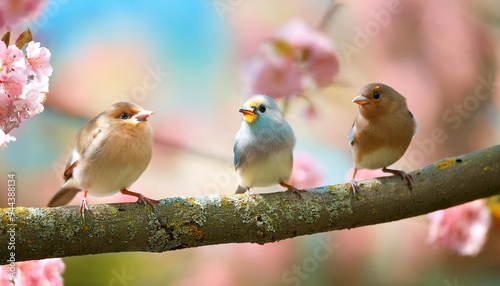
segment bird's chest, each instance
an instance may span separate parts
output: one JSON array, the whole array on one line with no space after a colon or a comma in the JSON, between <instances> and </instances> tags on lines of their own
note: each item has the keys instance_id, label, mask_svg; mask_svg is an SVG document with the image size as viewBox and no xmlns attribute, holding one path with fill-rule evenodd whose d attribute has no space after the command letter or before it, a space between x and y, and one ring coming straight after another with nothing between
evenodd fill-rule
<instances>
[{"instance_id":1,"label":"bird's chest","mask_svg":"<svg viewBox=\"0 0 500 286\"><path fill-rule=\"evenodd\" d=\"M361 120L356 123L356 134L354 135L353 146L355 165L359 168L375 169L391 165L402 157L409 145L413 136L414 128L414 124L404 124L407 122L397 121L383 120L379 122L372 122Z\"/></svg>"},{"instance_id":2,"label":"bird's chest","mask_svg":"<svg viewBox=\"0 0 500 286\"><path fill-rule=\"evenodd\" d=\"M102 133L97 136L83 155L74 171L74 177L80 184L83 189L88 189L93 195L106 195L111 194L123 188L129 187L142 173L146 168L152 156L152 149L150 137L144 136L132 136L135 134L123 133L119 137L114 134L108 134Z\"/></svg>"},{"instance_id":3,"label":"bird's chest","mask_svg":"<svg viewBox=\"0 0 500 286\"><path fill-rule=\"evenodd\" d=\"M282 182L286 182L289 178L291 174L293 160L291 150L280 149L263 156L250 153L246 164L241 164L237 170L239 182L239 185L247 187L263 187Z\"/></svg>"}]
</instances>

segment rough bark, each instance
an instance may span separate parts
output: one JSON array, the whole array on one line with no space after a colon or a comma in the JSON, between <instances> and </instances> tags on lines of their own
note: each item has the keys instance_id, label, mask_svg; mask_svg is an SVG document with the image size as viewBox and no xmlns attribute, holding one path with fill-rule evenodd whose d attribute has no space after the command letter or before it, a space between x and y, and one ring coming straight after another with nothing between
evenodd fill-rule
<instances>
[{"instance_id":1,"label":"rough bark","mask_svg":"<svg viewBox=\"0 0 500 286\"><path fill-rule=\"evenodd\" d=\"M399 177L394 176L360 181L361 193L354 199L347 183L310 189L301 198L289 192L281 192L257 195L250 197L246 195L215 195L203 197L177 197L163 199L154 212L149 206L133 203L91 205L93 216L82 219L78 212L78 206L71 206L52 208L38 208L20 207L0 209L0 240L3 245L0 249L1 264L5 264L13 251L16 261L127 251L160 252L216 244L250 242L262 244L298 236L388 222L420 215L478 199L500 194L500 145L461 156L441 160L411 173L415 182L415 189L410 193L406 183ZM15 250L9 250L7 244L13 229L15 233ZM10 215L14 216L14 225L9 224Z\"/></svg>"}]
</instances>

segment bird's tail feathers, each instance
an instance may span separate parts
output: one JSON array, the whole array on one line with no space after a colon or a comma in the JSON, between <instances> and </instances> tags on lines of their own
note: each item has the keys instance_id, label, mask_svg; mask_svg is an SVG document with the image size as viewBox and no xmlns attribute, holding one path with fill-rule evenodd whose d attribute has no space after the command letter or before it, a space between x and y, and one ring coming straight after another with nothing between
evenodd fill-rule
<instances>
[{"instance_id":1,"label":"bird's tail feathers","mask_svg":"<svg viewBox=\"0 0 500 286\"><path fill-rule=\"evenodd\" d=\"M248 190L240 186L239 185L235 193L238 194L242 194L246 192Z\"/></svg>"},{"instance_id":2,"label":"bird's tail feathers","mask_svg":"<svg viewBox=\"0 0 500 286\"><path fill-rule=\"evenodd\" d=\"M48 204L47 206L50 207L62 206L70 202L81 189L75 186L70 183L71 178L70 180L63 184L63 185L56 193L52 198Z\"/></svg>"}]
</instances>

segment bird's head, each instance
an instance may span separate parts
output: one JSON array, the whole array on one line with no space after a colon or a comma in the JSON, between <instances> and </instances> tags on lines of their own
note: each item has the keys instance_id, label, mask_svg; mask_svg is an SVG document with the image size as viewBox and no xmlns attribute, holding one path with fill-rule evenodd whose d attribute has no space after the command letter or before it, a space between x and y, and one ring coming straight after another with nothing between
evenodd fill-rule
<instances>
[{"instance_id":1,"label":"bird's head","mask_svg":"<svg viewBox=\"0 0 500 286\"><path fill-rule=\"evenodd\" d=\"M141 107L135 104L128 102L117 102L112 105L102 113L109 120L111 124L120 126L126 128L131 128L135 126L146 125L149 118L154 112L147 110L145 110Z\"/></svg>"},{"instance_id":2,"label":"bird's head","mask_svg":"<svg viewBox=\"0 0 500 286\"><path fill-rule=\"evenodd\" d=\"M380 83L369 83L358 90L357 95L353 100L353 102L359 105L360 111L365 117L371 117L393 112L403 108L407 110L406 99L399 93L390 86Z\"/></svg>"},{"instance_id":3,"label":"bird's head","mask_svg":"<svg viewBox=\"0 0 500 286\"><path fill-rule=\"evenodd\" d=\"M254 124L258 122L262 122L263 123L273 119L278 120L283 118L282 114L279 108L275 102L271 97L264 95L255 95L246 101L241 109L239 109L239 112L243 113L243 120L249 124Z\"/></svg>"}]
</instances>

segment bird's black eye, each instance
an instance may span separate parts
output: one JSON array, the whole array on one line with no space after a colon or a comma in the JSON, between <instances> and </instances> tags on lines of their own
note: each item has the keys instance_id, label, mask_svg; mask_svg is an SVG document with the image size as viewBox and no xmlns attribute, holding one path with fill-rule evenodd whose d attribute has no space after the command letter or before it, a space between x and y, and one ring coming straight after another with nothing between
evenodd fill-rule
<instances>
[{"instance_id":1,"label":"bird's black eye","mask_svg":"<svg viewBox=\"0 0 500 286\"><path fill-rule=\"evenodd\" d=\"M125 119L123 120L130 118L130 114L127 112L122 112L120 115L120 119Z\"/></svg>"},{"instance_id":2,"label":"bird's black eye","mask_svg":"<svg viewBox=\"0 0 500 286\"><path fill-rule=\"evenodd\" d=\"M373 92L373 98L375 99L379 99L380 97L380 93L378 91L374 91L376 92Z\"/></svg>"},{"instance_id":3,"label":"bird's black eye","mask_svg":"<svg viewBox=\"0 0 500 286\"><path fill-rule=\"evenodd\" d=\"M266 108L262 103L259 107L259 111L262 113L264 113L266 110Z\"/></svg>"}]
</instances>

